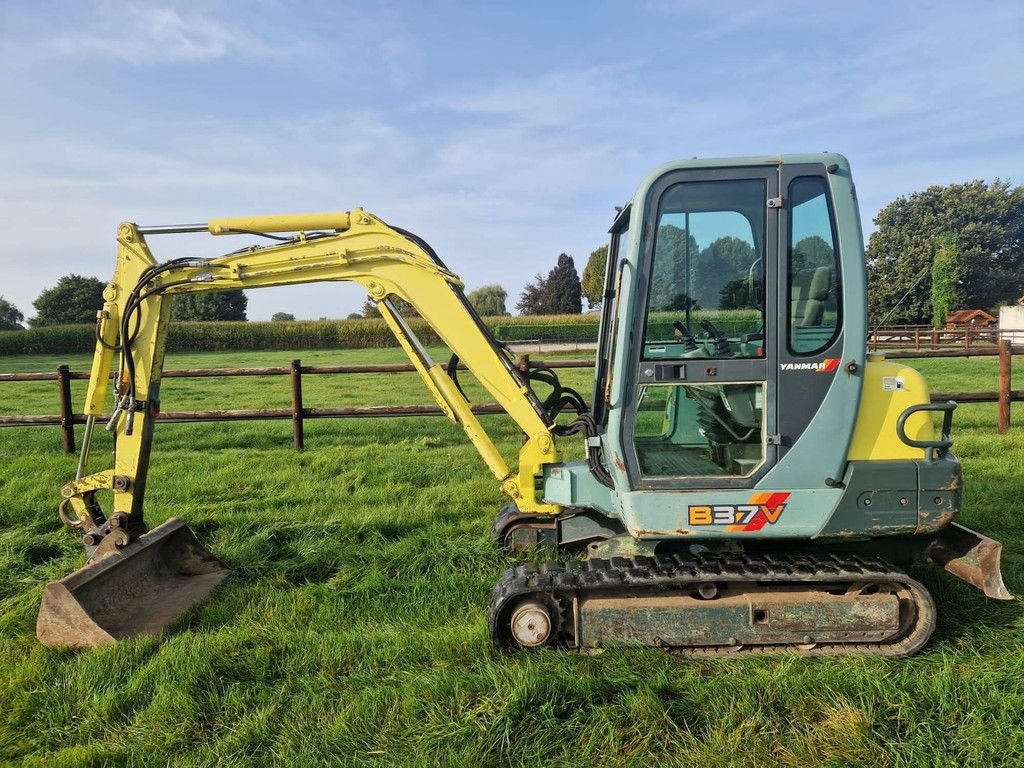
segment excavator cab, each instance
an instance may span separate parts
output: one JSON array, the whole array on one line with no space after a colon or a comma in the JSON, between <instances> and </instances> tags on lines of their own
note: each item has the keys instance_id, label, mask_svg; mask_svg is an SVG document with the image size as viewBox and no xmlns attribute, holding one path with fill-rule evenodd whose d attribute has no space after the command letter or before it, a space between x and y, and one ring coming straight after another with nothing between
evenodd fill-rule
<instances>
[{"instance_id":1,"label":"excavator cab","mask_svg":"<svg viewBox=\"0 0 1024 768\"><path fill-rule=\"evenodd\" d=\"M545 635L582 648L624 641L668 646L679 653L725 654L786 648L812 654L865 653L904 657L924 645L934 626L934 606L926 590L901 569L910 564L935 563L999 600L1009 597L998 570L1000 544L952 522L960 512L962 475L950 438L953 403L931 403L926 383L916 370L867 353L866 281L859 213L848 162L836 154L684 161L656 169L612 223L592 409L609 482L593 483L592 461L545 467L545 498L566 510L542 535L524 536L511 516L500 517L498 538L520 543L544 538L558 546L585 547L587 564L582 573L550 563L548 576L513 571L496 589L492 614L495 642L510 648L542 643L523 626L546 626ZM531 578L550 584L545 591L527 586ZM937 410L944 417L940 428L931 419Z\"/></svg>"},{"instance_id":2,"label":"excavator cab","mask_svg":"<svg viewBox=\"0 0 1024 768\"><path fill-rule=\"evenodd\" d=\"M141 632L157 634L227 575L227 569L178 521L148 531L142 510L172 297L180 293L348 279L363 285L443 412L463 429L511 501L494 522L495 541L518 549L544 540L581 556L510 568L491 592L491 635L498 648L585 648L632 641L699 656L787 650L810 654L870 653L904 657L923 647L935 625L934 605L926 589L903 570L906 565L934 563L997 599L1010 599L999 572L1000 544L953 522L961 507L961 466L950 450L953 403L933 403L918 371L867 353L866 282L859 214L848 162L841 155L829 154L690 160L656 168L612 222L592 402L560 383L552 368L521 364L493 338L466 300L461 283L423 239L363 211L214 220L198 225L143 227L124 222L118 230L118 262L98 320L98 339L85 411L89 421L78 476L64 487L61 520L84 537L89 564L46 590L37 633L49 645L90 646ZM146 237L198 231L269 236L271 244L211 258L157 262ZM509 467L476 416L456 378L460 360L523 431L517 467ZM434 362L396 308L398 298L414 307L455 355L446 367ZM90 474L84 471L93 424L104 422L116 438L114 467ZM564 461L559 444L571 436L584 439L585 460ZM114 352L119 352L112 410L107 412L108 381ZM98 507L98 491L113 493L113 510ZM543 399L531 387L540 380L550 388Z\"/></svg>"}]
</instances>

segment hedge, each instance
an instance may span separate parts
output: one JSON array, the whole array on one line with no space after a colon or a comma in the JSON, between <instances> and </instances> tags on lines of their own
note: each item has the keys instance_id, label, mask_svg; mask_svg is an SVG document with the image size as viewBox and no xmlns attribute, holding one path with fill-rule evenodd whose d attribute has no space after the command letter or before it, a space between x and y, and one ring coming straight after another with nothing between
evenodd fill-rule
<instances>
[{"instance_id":1,"label":"hedge","mask_svg":"<svg viewBox=\"0 0 1024 768\"><path fill-rule=\"evenodd\" d=\"M168 346L169 351L348 349L396 346L383 318L333 321L243 322L178 322L171 325ZM503 341L542 340L556 342L588 342L597 340L599 321L598 315L564 315L560 316L492 317L483 319L497 339ZM95 346L95 329L90 325L40 327L24 331L0 331L0 354L89 353ZM697 324L699 317L708 317L726 334L735 335L756 330L760 315L754 311L738 311L696 312L691 316L692 332L700 337L703 333ZM651 317L653 337L672 338L672 320L682 318L682 313L657 313ZM406 321L424 344L440 344L440 338L421 318L410 318Z\"/></svg>"},{"instance_id":2,"label":"hedge","mask_svg":"<svg viewBox=\"0 0 1024 768\"><path fill-rule=\"evenodd\" d=\"M592 342L597 340L599 323L596 317L589 323L526 323L493 325L492 330L497 340L508 341L541 340L559 342Z\"/></svg>"},{"instance_id":3,"label":"hedge","mask_svg":"<svg viewBox=\"0 0 1024 768\"><path fill-rule=\"evenodd\" d=\"M338 321L240 322L178 322L171 325L168 340L168 351L272 350L337 349L391 347L397 343L382 319L355 319ZM95 347L95 330L93 325L73 325L69 326L48 326L22 331L0 331L0 354L90 353ZM439 336L421 319L408 317L407 323L424 344L440 344ZM528 318L533 329L522 338L539 338L538 331L558 325L550 323L552 318ZM506 326L517 323L521 318L485 318L485 323L493 329L499 323ZM595 317L587 331L596 339L597 323ZM510 340L517 337L500 337Z\"/></svg>"}]
</instances>

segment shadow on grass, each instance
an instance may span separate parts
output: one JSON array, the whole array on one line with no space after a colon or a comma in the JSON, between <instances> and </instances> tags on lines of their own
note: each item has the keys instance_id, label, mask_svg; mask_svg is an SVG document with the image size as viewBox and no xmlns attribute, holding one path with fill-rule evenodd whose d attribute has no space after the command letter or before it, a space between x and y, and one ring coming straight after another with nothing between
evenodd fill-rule
<instances>
[{"instance_id":1,"label":"shadow on grass","mask_svg":"<svg viewBox=\"0 0 1024 768\"><path fill-rule=\"evenodd\" d=\"M982 592L952 576L933 567L922 566L912 569L912 575L925 585L934 598L938 615L936 630L929 645L959 645L963 642L977 639L981 627L996 635L1006 633L1007 643L1016 632L1014 626L1024 615L1024 608L1017 597L1020 593L1020 582L1016 579L1007 579L1009 589L1015 596L1014 600L1006 601L988 598Z\"/></svg>"}]
</instances>

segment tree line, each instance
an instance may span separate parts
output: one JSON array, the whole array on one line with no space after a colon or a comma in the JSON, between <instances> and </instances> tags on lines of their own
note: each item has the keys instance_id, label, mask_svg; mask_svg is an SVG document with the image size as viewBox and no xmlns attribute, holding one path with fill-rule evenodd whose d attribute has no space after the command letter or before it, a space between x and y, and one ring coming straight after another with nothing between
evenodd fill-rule
<instances>
[{"instance_id":1,"label":"tree line","mask_svg":"<svg viewBox=\"0 0 1024 768\"><path fill-rule=\"evenodd\" d=\"M94 277L70 274L60 278L55 286L44 290L33 303L37 314L27 321L33 327L95 323L97 310L102 306L105 283ZM546 277L538 274L523 292L516 307L523 314L578 314L582 311L581 282L571 257L563 253ZM172 318L181 321L246 321L248 300L241 288L224 291L206 291L173 296ZM507 316L508 292L499 284L489 284L470 291L466 298L480 316ZM16 306L0 296L0 330L23 330L26 318ZM380 317L376 303L367 298L359 312L349 314L347 319ZM403 315L416 316L414 308L400 298L393 301ZM295 314L277 311L270 319L280 322L295 321Z\"/></svg>"},{"instance_id":2,"label":"tree line","mask_svg":"<svg viewBox=\"0 0 1024 768\"><path fill-rule=\"evenodd\" d=\"M893 200L874 217L875 229L866 248L869 317L872 324L944 324L947 314L957 309L994 309L1002 304L1013 303L1024 293L1024 187L1000 179L931 187ZM592 252L580 277L572 257L562 252L547 275L538 272L519 297L514 308L523 315L580 314L585 298L590 309L601 305L608 246L602 246ZM33 326L93 323L102 303L103 281L70 273L32 302L37 314L27 321ZM731 277L737 263L749 263L748 245L734 238L721 238L702 252L701 262L722 275L721 296L686 296L680 299L671 280L653 280L652 299L659 307L684 309L678 302L725 306ZM173 317L179 320L246 320L247 298L241 290L183 294L174 298ZM482 317L507 315L508 294L502 286L491 283L467 293L467 300ZM0 330L23 330L26 319L19 309L0 295ZM661 240L672 248L689 239L690 251L697 251L691 235L676 227L665 227ZM795 257L813 262L824 244L805 241L795 251ZM361 311L348 317L378 317L376 305L367 299ZM295 320L294 314L279 312L272 316L275 321ZM400 312L414 314L411 307L399 301ZM708 281L693 280L695 286Z\"/></svg>"},{"instance_id":3,"label":"tree line","mask_svg":"<svg viewBox=\"0 0 1024 768\"><path fill-rule=\"evenodd\" d=\"M33 327L94 323L104 301L103 294L106 284L94 277L69 274L60 278L55 286L45 289L33 303L37 314L27 321ZM187 321L246 320L247 298L241 289L216 292L204 292L175 296L172 307L172 315L174 319ZM0 330L24 330L25 316L12 303L0 296Z\"/></svg>"}]
</instances>

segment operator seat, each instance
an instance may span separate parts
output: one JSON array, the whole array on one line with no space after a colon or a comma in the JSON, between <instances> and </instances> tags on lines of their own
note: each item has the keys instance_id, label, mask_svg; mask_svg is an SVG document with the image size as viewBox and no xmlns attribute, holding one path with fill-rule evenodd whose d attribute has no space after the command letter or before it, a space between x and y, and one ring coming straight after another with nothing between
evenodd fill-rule
<instances>
[{"instance_id":1,"label":"operator seat","mask_svg":"<svg viewBox=\"0 0 1024 768\"><path fill-rule=\"evenodd\" d=\"M829 297L833 283L832 266L822 266L812 269L801 270L793 277L791 292L791 321L795 327L807 327L820 326L824 315L825 303Z\"/></svg>"}]
</instances>

